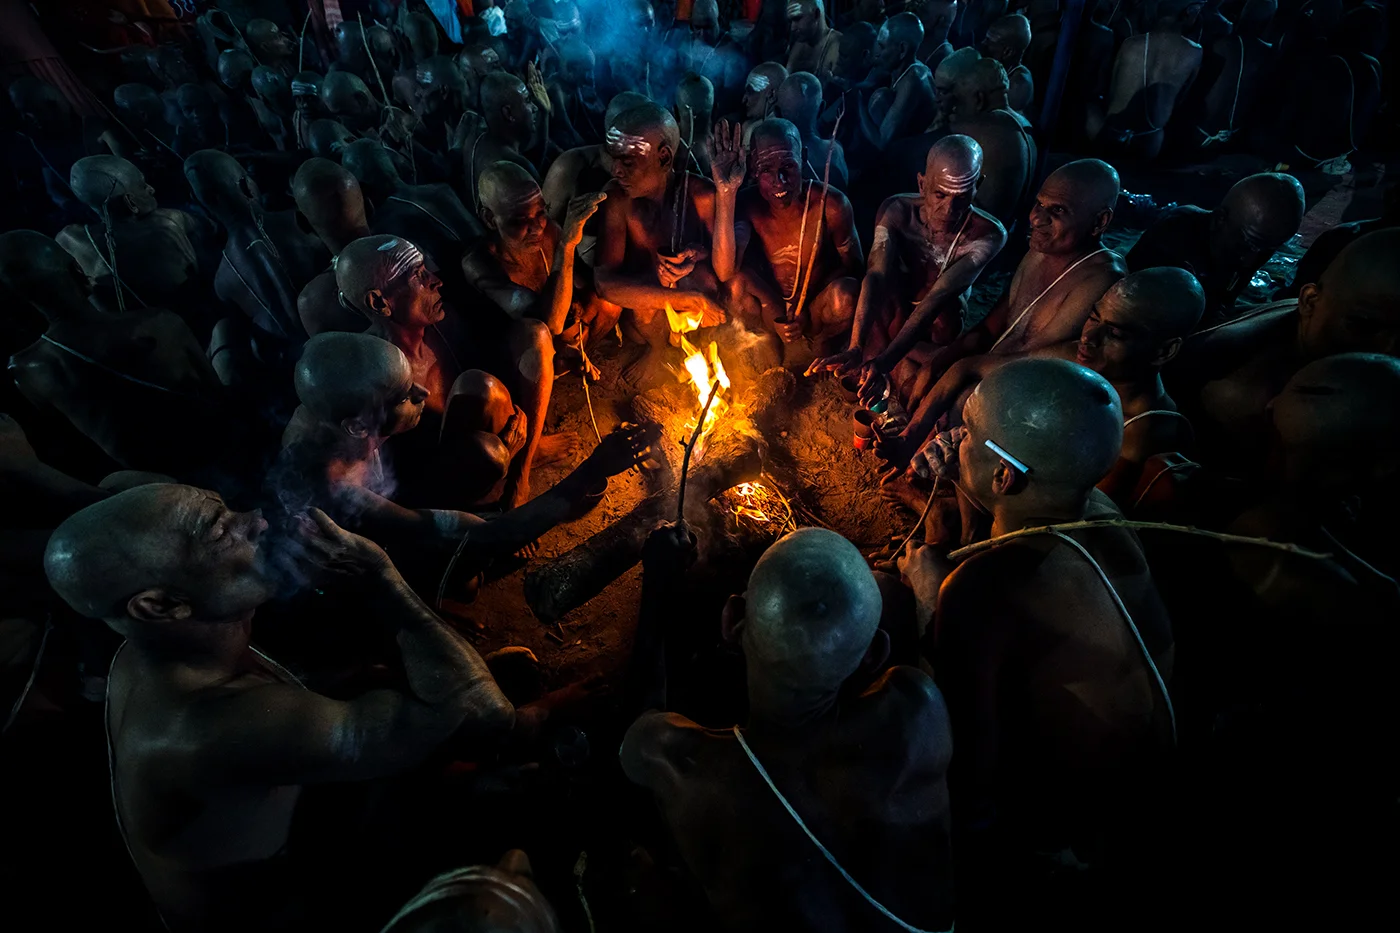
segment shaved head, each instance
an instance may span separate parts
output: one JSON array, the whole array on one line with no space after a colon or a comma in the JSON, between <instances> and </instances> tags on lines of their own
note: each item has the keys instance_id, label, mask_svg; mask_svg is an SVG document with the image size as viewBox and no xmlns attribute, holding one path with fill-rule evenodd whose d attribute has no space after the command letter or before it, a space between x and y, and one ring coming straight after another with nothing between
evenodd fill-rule
<instances>
[{"instance_id":1,"label":"shaved head","mask_svg":"<svg viewBox=\"0 0 1400 933\"><path fill-rule=\"evenodd\" d=\"M99 213L105 206L121 200L127 200L133 213L147 213L156 207L153 192L139 169L126 159L112 155L87 156L76 161L70 172L69 185L75 196L83 203Z\"/></svg>"},{"instance_id":2,"label":"shaved head","mask_svg":"<svg viewBox=\"0 0 1400 933\"><path fill-rule=\"evenodd\" d=\"M888 41L895 44L905 44L916 50L922 41L924 31L922 22L913 12L903 12L889 18L881 29L879 33L888 33Z\"/></svg>"},{"instance_id":3,"label":"shaved head","mask_svg":"<svg viewBox=\"0 0 1400 933\"><path fill-rule=\"evenodd\" d=\"M400 177L389 152L379 140L366 138L354 141L345 146L341 153L341 165L363 185L390 187L399 183Z\"/></svg>"},{"instance_id":4,"label":"shaved head","mask_svg":"<svg viewBox=\"0 0 1400 933\"><path fill-rule=\"evenodd\" d=\"M1115 168L1106 162L1096 159L1080 159L1065 164L1050 174L1042 186L1062 186L1070 191L1075 199L1091 211L1114 210L1121 191L1120 177Z\"/></svg>"},{"instance_id":5,"label":"shaved head","mask_svg":"<svg viewBox=\"0 0 1400 933\"><path fill-rule=\"evenodd\" d=\"M617 116L626 111L650 102L650 98L643 94L631 91L624 91L615 95L609 102L605 112L605 123L607 127L611 127Z\"/></svg>"},{"instance_id":6,"label":"shaved head","mask_svg":"<svg viewBox=\"0 0 1400 933\"><path fill-rule=\"evenodd\" d=\"M748 583L742 643L751 667L784 687L802 690L835 689L856 670L876 633L883 604L874 576L855 545L827 529L806 528L784 536L764 553L755 566Z\"/></svg>"},{"instance_id":7,"label":"shaved head","mask_svg":"<svg viewBox=\"0 0 1400 933\"><path fill-rule=\"evenodd\" d=\"M999 463L1006 463L1023 476L1028 487L1052 498L1085 496L1113 466L1119 457L1123 433L1122 407L1116 391L1103 377L1083 366L1058 359L1028 358L1011 361L988 374L968 399L962 416L968 434L960 449L961 477L972 493L986 508L1003 495L992 486ZM989 441L1001 449L1001 453L987 446Z\"/></svg>"},{"instance_id":8,"label":"shaved head","mask_svg":"<svg viewBox=\"0 0 1400 933\"><path fill-rule=\"evenodd\" d=\"M497 215L508 213L512 207L541 194L539 183L522 167L515 163L507 161L498 161L484 170L480 176L478 184L479 202Z\"/></svg>"},{"instance_id":9,"label":"shaved head","mask_svg":"<svg viewBox=\"0 0 1400 933\"><path fill-rule=\"evenodd\" d=\"M252 87L256 94L265 101L281 102L285 105L291 102L291 89L289 79L281 72L269 66L260 65L252 72Z\"/></svg>"},{"instance_id":10,"label":"shaved head","mask_svg":"<svg viewBox=\"0 0 1400 933\"><path fill-rule=\"evenodd\" d=\"M217 72L221 84L230 89L240 89L245 86L257 64L252 55L242 49L229 49L220 54L217 65Z\"/></svg>"},{"instance_id":11,"label":"shaved head","mask_svg":"<svg viewBox=\"0 0 1400 933\"><path fill-rule=\"evenodd\" d=\"M1246 178L1235 184L1226 195L1216 213L1224 216L1232 224L1247 229L1249 237L1272 252L1298 232L1305 209L1305 198L1302 186L1294 176L1280 173L1260 173Z\"/></svg>"},{"instance_id":12,"label":"shaved head","mask_svg":"<svg viewBox=\"0 0 1400 933\"><path fill-rule=\"evenodd\" d=\"M1284 447L1293 450L1329 450L1334 455L1370 457L1379 453L1400 454L1400 359L1384 354L1348 353L1323 358L1304 367L1296 373L1271 405L1273 422Z\"/></svg>"},{"instance_id":13,"label":"shaved head","mask_svg":"<svg viewBox=\"0 0 1400 933\"><path fill-rule=\"evenodd\" d=\"M366 304L366 296L371 291L384 291L396 281L423 266L425 261L422 252L412 243L402 238L388 235L374 235L356 240L339 253L335 266L336 282L343 302L352 308L367 314L372 313Z\"/></svg>"},{"instance_id":14,"label":"shaved head","mask_svg":"<svg viewBox=\"0 0 1400 933\"><path fill-rule=\"evenodd\" d=\"M1019 12L997 18L989 26L984 40L989 54L993 55L1000 60L1003 56L1001 52L1018 57L1029 47L1032 34L1030 20Z\"/></svg>"},{"instance_id":15,"label":"shaved head","mask_svg":"<svg viewBox=\"0 0 1400 933\"><path fill-rule=\"evenodd\" d=\"M482 107L487 115L494 111L499 111L502 107L519 103L526 95L525 85L520 78L510 72L497 70L489 73L482 80L480 91Z\"/></svg>"},{"instance_id":16,"label":"shaved head","mask_svg":"<svg viewBox=\"0 0 1400 933\"><path fill-rule=\"evenodd\" d=\"M676 89L676 109L678 116L688 108L703 119L707 119L711 114L714 104L714 84L707 78L694 72L687 72L680 80Z\"/></svg>"},{"instance_id":17,"label":"shaved head","mask_svg":"<svg viewBox=\"0 0 1400 933\"><path fill-rule=\"evenodd\" d=\"M320 99L327 112L333 115L353 118L371 116L377 112L379 107L362 80L352 72L342 70L329 72L320 85Z\"/></svg>"},{"instance_id":18,"label":"shaved head","mask_svg":"<svg viewBox=\"0 0 1400 933\"><path fill-rule=\"evenodd\" d=\"M312 153L317 157L326 159L339 157L339 153L343 146L355 138L354 134L348 127L336 120L328 119L317 119L311 123L308 132L308 145Z\"/></svg>"},{"instance_id":19,"label":"shaved head","mask_svg":"<svg viewBox=\"0 0 1400 933\"><path fill-rule=\"evenodd\" d=\"M1316 283L1305 284L1299 292L1299 348L1307 357L1314 358L1347 352L1364 351L1400 356L1400 261L1400 228L1386 228L1369 233L1353 241L1332 261Z\"/></svg>"},{"instance_id":20,"label":"shaved head","mask_svg":"<svg viewBox=\"0 0 1400 933\"><path fill-rule=\"evenodd\" d=\"M377 411L383 404L386 395L402 387L405 381L411 382L411 368L403 352L391 343L371 335L333 332L316 335L306 342L294 373L294 384L298 399L315 417L324 422L336 423Z\"/></svg>"},{"instance_id":21,"label":"shaved head","mask_svg":"<svg viewBox=\"0 0 1400 933\"><path fill-rule=\"evenodd\" d=\"M797 72L788 76L779 87L777 102L778 114L801 128L812 127L822 104L822 86L820 81L815 75L808 72Z\"/></svg>"},{"instance_id":22,"label":"shaved head","mask_svg":"<svg viewBox=\"0 0 1400 933\"><path fill-rule=\"evenodd\" d=\"M1177 356L1184 339L1196 329L1204 313L1206 301L1203 288L1191 273L1175 267L1155 267L1130 274L1112 285L1095 304L1081 331L1076 359L1116 385L1141 384Z\"/></svg>"},{"instance_id":23,"label":"shaved head","mask_svg":"<svg viewBox=\"0 0 1400 933\"><path fill-rule=\"evenodd\" d=\"M981 59L981 55L977 50L969 47L958 50L943 59L934 73L935 84L940 88L945 84L951 85L955 83Z\"/></svg>"},{"instance_id":24,"label":"shaved head","mask_svg":"<svg viewBox=\"0 0 1400 933\"><path fill-rule=\"evenodd\" d=\"M673 115L660 105L649 100L619 114L610 124L610 131L614 129L625 135L651 140L654 146L658 142L669 146L673 153L679 145L680 138L678 125ZM609 139L614 135L610 132Z\"/></svg>"},{"instance_id":25,"label":"shaved head","mask_svg":"<svg viewBox=\"0 0 1400 933\"><path fill-rule=\"evenodd\" d=\"M367 228L363 195L356 177L343 166L324 158L313 158L305 161L294 176L292 188L298 211L324 241L331 242L342 239L345 230L358 230Z\"/></svg>"},{"instance_id":26,"label":"shaved head","mask_svg":"<svg viewBox=\"0 0 1400 933\"><path fill-rule=\"evenodd\" d=\"M756 66L750 71L746 85L747 89L756 93L764 93L775 90L787 76L787 69L782 65L775 62L764 62Z\"/></svg>"},{"instance_id":27,"label":"shaved head","mask_svg":"<svg viewBox=\"0 0 1400 933\"><path fill-rule=\"evenodd\" d=\"M1174 267L1155 267L1128 274L1110 288L1129 310L1134 323L1150 333L1157 340L1184 338L1195 330L1205 311L1205 293L1199 281L1188 271Z\"/></svg>"},{"instance_id":28,"label":"shaved head","mask_svg":"<svg viewBox=\"0 0 1400 933\"><path fill-rule=\"evenodd\" d=\"M184 174L196 199L218 217L228 217L232 211L241 211L242 219L247 220L250 204L256 200L258 191L245 169L236 158L221 150L205 149L191 154L184 162Z\"/></svg>"},{"instance_id":29,"label":"shaved head","mask_svg":"<svg viewBox=\"0 0 1400 933\"><path fill-rule=\"evenodd\" d=\"M148 85L137 83L119 85L113 92L113 101L116 108L124 113L137 115L144 121L153 121L164 118L164 105L158 93Z\"/></svg>"},{"instance_id":30,"label":"shaved head","mask_svg":"<svg viewBox=\"0 0 1400 933\"><path fill-rule=\"evenodd\" d=\"M12 230L0 234L0 284L17 296L42 309L55 304L75 307L85 303L91 291L90 282L75 258L52 238L33 230Z\"/></svg>"},{"instance_id":31,"label":"shaved head","mask_svg":"<svg viewBox=\"0 0 1400 933\"><path fill-rule=\"evenodd\" d=\"M975 188L981 178L983 166L983 154L981 146L969 136L955 134L941 138L930 149L926 158L925 177L930 183L949 193L962 193Z\"/></svg>"}]
</instances>

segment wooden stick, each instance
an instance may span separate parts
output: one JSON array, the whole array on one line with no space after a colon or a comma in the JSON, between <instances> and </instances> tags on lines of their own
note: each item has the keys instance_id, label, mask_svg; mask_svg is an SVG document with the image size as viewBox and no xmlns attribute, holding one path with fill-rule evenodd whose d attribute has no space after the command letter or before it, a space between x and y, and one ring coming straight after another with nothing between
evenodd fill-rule
<instances>
[{"instance_id":1,"label":"wooden stick","mask_svg":"<svg viewBox=\"0 0 1400 933\"><path fill-rule=\"evenodd\" d=\"M304 70L304 45L305 33L312 15L311 10L308 8L308 12L304 20L302 30L301 28L299 39L298 62L298 74Z\"/></svg>"},{"instance_id":2,"label":"wooden stick","mask_svg":"<svg viewBox=\"0 0 1400 933\"><path fill-rule=\"evenodd\" d=\"M813 248L797 303L789 313L789 317L794 318L799 316L807 296L812 272L820 247L820 240L824 218L825 205L830 188L829 181L832 160L836 144L836 138L845 110L844 97L841 109L833 129L833 134L824 169L822 198L820 202ZM798 258L800 263L802 243L798 243Z\"/></svg>"},{"instance_id":3,"label":"wooden stick","mask_svg":"<svg viewBox=\"0 0 1400 933\"><path fill-rule=\"evenodd\" d=\"M932 488L925 506L916 523L895 551L896 556L904 550L922 525L931 508L938 491L941 476L935 474Z\"/></svg>"},{"instance_id":4,"label":"wooden stick","mask_svg":"<svg viewBox=\"0 0 1400 933\"><path fill-rule=\"evenodd\" d=\"M703 430L706 416L721 386L720 382L716 380L700 413L695 430L692 435L690 442L686 445L678 487L677 522L681 523L684 519L684 506L686 485L692 453Z\"/></svg>"},{"instance_id":5,"label":"wooden stick","mask_svg":"<svg viewBox=\"0 0 1400 933\"><path fill-rule=\"evenodd\" d=\"M1105 519L1072 522L1025 528L978 542L953 551L947 555L949 560L958 561L1016 538L1034 535L1051 534L1091 528L1124 528L1168 531L1205 537L1228 543L1261 546L1312 559L1327 560L1333 558L1332 554L1308 550L1293 544L1254 537L1215 532L1188 526L1122 519Z\"/></svg>"}]
</instances>

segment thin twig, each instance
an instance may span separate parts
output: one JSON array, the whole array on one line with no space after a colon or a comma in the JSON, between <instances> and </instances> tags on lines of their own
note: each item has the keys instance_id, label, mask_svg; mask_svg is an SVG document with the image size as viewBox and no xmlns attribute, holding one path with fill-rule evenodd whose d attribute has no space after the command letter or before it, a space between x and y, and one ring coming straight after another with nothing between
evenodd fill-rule
<instances>
[{"instance_id":1,"label":"thin twig","mask_svg":"<svg viewBox=\"0 0 1400 933\"><path fill-rule=\"evenodd\" d=\"M700 413L695 430L692 435L690 442L686 445L678 488L677 520L678 524L684 521L684 503L687 478L693 450L698 442L704 427L706 416L721 386L720 382L716 380Z\"/></svg>"},{"instance_id":2,"label":"thin twig","mask_svg":"<svg viewBox=\"0 0 1400 933\"><path fill-rule=\"evenodd\" d=\"M922 526L926 517L930 510L938 491L941 476L934 475L933 486L923 510L915 524L896 550L896 554L903 552L916 533Z\"/></svg>"},{"instance_id":3,"label":"thin twig","mask_svg":"<svg viewBox=\"0 0 1400 933\"><path fill-rule=\"evenodd\" d=\"M820 202L813 248L797 303L789 314L789 318L798 318L807 297L810 281L820 246L825 207L830 187L829 180L832 160L837 143L836 139L840 124L845 112L845 104L843 96L842 108L835 123L824 170L822 198ZM800 264L802 243L798 243L798 259Z\"/></svg>"},{"instance_id":4,"label":"thin twig","mask_svg":"<svg viewBox=\"0 0 1400 933\"><path fill-rule=\"evenodd\" d=\"M305 33L310 21L312 14L310 8L305 18L300 32L298 52L298 74L304 70L304 45Z\"/></svg>"},{"instance_id":5,"label":"thin twig","mask_svg":"<svg viewBox=\"0 0 1400 933\"><path fill-rule=\"evenodd\" d=\"M1016 538L1035 535L1052 534L1091 528L1123 528L1167 531L1211 538L1226 543L1252 545L1273 549L1303 557L1320 560L1330 560L1333 554L1308 550L1293 544L1254 537L1215 532L1188 526L1122 519L1104 519L1072 522L1025 528L981 541L953 551L948 554L948 560L958 561Z\"/></svg>"},{"instance_id":6,"label":"thin twig","mask_svg":"<svg viewBox=\"0 0 1400 933\"><path fill-rule=\"evenodd\" d=\"M441 578L437 591L435 603L435 608L441 610L444 597L449 580L466 546L469 535L464 533L453 554Z\"/></svg>"}]
</instances>

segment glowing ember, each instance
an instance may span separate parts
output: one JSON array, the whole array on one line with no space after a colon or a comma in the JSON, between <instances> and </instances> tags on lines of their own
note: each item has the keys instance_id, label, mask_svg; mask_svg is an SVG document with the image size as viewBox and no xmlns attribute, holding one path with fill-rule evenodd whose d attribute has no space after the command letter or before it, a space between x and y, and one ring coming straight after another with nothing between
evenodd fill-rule
<instances>
[{"instance_id":1,"label":"glowing ember","mask_svg":"<svg viewBox=\"0 0 1400 933\"><path fill-rule=\"evenodd\" d=\"M780 533L793 521L792 508L776 489L761 482L742 483L726 491L723 495L725 504L738 521L762 528L768 528Z\"/></svg>"},{"instance_id":2,"label":"glowing ember","mask_svg":"<svg viewBox=\"0 0 1400 933\"><path fill-rule=\"evenodd\" d=\"M717 343L711 342L706 353L701 353L684 335L699 328L701 318L699 313L680 315L667 302L665 310L671 330L678 338L680 349L684 355L683 368L679 370L672 368L679 381L690 383L697 397L697 412L703 408L713 386L718 382L719 393L711 404L693 456L700 456L704 442L728 407L723 395L731 388L731 382L720 359ZM696 421L693 417L686 426L687 433L694 431Z\"/></svg>"}]
</instances>

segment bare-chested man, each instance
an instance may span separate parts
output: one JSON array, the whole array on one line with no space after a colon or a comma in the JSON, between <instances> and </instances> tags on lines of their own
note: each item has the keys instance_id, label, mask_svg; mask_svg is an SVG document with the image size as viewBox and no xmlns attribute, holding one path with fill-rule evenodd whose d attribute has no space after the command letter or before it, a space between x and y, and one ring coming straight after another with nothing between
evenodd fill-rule
<instances>
[{"instance_id":1,"label":"bare-chested man","mask_svg":"<svg viewBox=\"0 0 1400 933\"><path fill-rule=\"evenodd\" d=\"M561 434L540 445L554 378L552 334L542 321L447 310L440 295L441 281L427 266L423 254L409 241L378 234L355 241L338 255L335 270L341 301L372 321L369 331L402 349L411 364L414 381L428 391L426 406L434 422L442 423L456 378L471 368L494 374L517 401L526 419L527 441L513 458L502 493L502 502L511 509L530 499L530 471L539 450L548 458L570 454L576 439ZM430 441L436 430L419 436L421 441Z\"/></svg>"},{"instance_id":2,"label":"bare-chested man","mask_svg":"<svg viewBox=\"0 0 1400 933\"><path fill-rule=\"evenodd\" d=\"M479 212L480 206L476 199L481 173L499 161L510 161L520 166L538 180L539 171L524 153L539 139L541 126L540 105L522 80L507 72L491 72L483 79L481 89L482 111L487 126L463 150L466 174L464 180L472 195L472 208Z\"/></svg>"},{"instance_id":3,"label":"bare-chested man","mask_svg":"<svg viewBox=\"0 0 1400 933\"><path fill-rule=\"evenodd\" d=\"M380 933L441 933L444 929L490 930L494 933L559 933L560 927L553 908L535 884L533 869L525 852L517 849L506 852L495 866L473 865L447 872L436 877L411 899Z\"/></svg>"},{"instance_id":4,"label":"bare-chested man","mask_svg":"<svg viewBox=\"0 0 1400 933\"><path fill-rule=\"evenodd\" d=\"M872 71L888 76L890 84L877 90L859 107L857 114L863 138L876 150L882 151L896 140L920 134L934 118L935 108L930 69L915 56L923 39L923 25L913 13L901 13L890 18L880 29L872 57Z\"/></svg>"},{"instance_id":5,"label":"bare-chested man","mask_svg":"<svg viewBox=\"0 0 1400 933\"><path fill-rule=\"evenodd\" d=\"M806 343L800 357L824 356L848 341L866 263L848 199L838 190L824 191L818 182L803 180L803 145L796 127L787 120L770 118L753 127L748 148L742 147L738 129L721 124L716 144L715 174L717 191L715 253L734 248L736 265L747 262L758 285L769 293L761 303L765 315L761 327L784 344L784 357L795 344ZM741 192L738 186L750 171L757 184ZM721 217L733 218L732 232L721 228Z\"/></svg>"},{"instance_id":6,"label":"bare-chested man","mask_svg":"<svg viewBox=\"0 0 1400 933\"><path fill-rule=\"evenodd\" d=\"M200 150L185 160L184 173L196 198L222 226L227 234L214 281L215 295L239 309L252 326L258 357L271 364L282 350L293 355L305 337L297 311L298 294L329 261L328 251L318 238L298 228L293 211L265 213L260 201L260 191L241 164L233 156L218 150Z\"/></svg>"},{"instance_id":7,"label":"bare-chested man","mask_svg":"<svg viewBox=\"0 0 1400 933\"><path fill-rule=\"evenodd\" d=\"M1196 86L1200 92L1195 122L1190 134L1191 145L1205 151L1218 151L1234 137L1251 114L1278 55L1278 48L1266 38L1278 6L1277 0L1247 0L1233 24L1233 33L1216 39L1211 48L1211 57L1216 65L1214 78L1207 87Z\"/></svg>"},{"instance_id":8,"label":"bare-chested man","mask_svg":"<svg viewBox=\"0 0 1400 933\"><path fill-rule=\"evenodd\" d=\"M489 231L484 241L465 255L460 264L468 282L509 320L531 319L542 321L556 339L564 335L568 316L575 300L574 266L584 226L607 196L601 193L581 195L571 202L562 228L548 217L539 185L520 166L500 161L481 175L482 217ZM574 322L565 344L576 346L581 339L585 346L613 330L617 317L605 313ZM609 306L604 302L586 302L591 309Z\"/></svg>"},{"instance_id":9,"label":"bare-chested man","mask_svg":"<svg viewBox=\"0 0 1400 933\"><path fill-rule=\"evenodd\" d=\"M371 234L367 218L363 193L357 180L349 170L330 160L317 157L306 160L297 171L292 186L298 214L321 240L332 256L336 256L352 242ZM361 332L368 326L362 314L342 305L333 265L311 280L302 290L297 300L298 315L306 334L310 336L329 331Z\"/></svg>"},{"instance_id":10,"label":"bare-chested man","mask_svg":"<svg viewBox=\"0 0 1400 933\"><path fill-rule=\"evenodd\" d=\"M954 50L949 39L949 32L956 18L959 5L958 0L919 0L906 6L918 16L924 28L924 36L917 54L918 59L932 71Z\"/></svg>"},{"instance_id":11,"label":"bare-chested man","mask_svg":"<svg viewBox=\"0 0 1400 933\"><path fill-rule=\"evenodd\" d=\"M832 74L838 57L841 33L827 23L823 0L789 0L786 11L789 22L789 48L786 64L787 72L808 72L824 78Z\"/></svg>"},{"instance_id":12,"label":"bare-chested man","mask_svg":"<svg viewBox=\"0 0 1400 933\"><path fill-rule=\"evenodd\" d=\"M956 828L962 833L959 861L960 915L984 920L993 928L1022 927L1027 910L1063 925L1052 904L1005 897L1009 877L1023 884L1050 866L1037 864L1032 855L1093 867L1121 851L1114 844L1138 829L1158 798L1153 772L1175 741L1175 717L1167 690L1172 668L1174 636L1137 537L1122 528L1096 528L1063 535L1038 535L1002 544L953 566L924 547L907 552L900 566L918 598L921 619L934 618L932 657L939 685L946 692L958 751L951 773ZM1101 376L1066 360L1028 359L1003 365L981 382L964 409L965 434L958 449L955 481L960 492L991 515L991 537L1050 523L1121 517L1111 502L1093 487L1118 459L1124 422L1117 394Z\"/></svg>"},{"instance_id":13,"label":"bare-chested man","mask_svg":"<svg viewBox=\"0 0 1400 933\"><path fill-rule=\"evenodd\" d=\"M1199 437L1200 460L1233 476L1251 476L1263 463L1269 435L1267 405L1302 365L1337 353L1366 352L1400 355L1400 268L1393 259L1400 248L1400 228L1367 233L1344 249L1316 282L1303 285L1298 298L1267 305L1232 322L1202 331L1187 341L1176 363L1166 373L1168 386L1191 418Z\"/></svg>"},{"instance_id":14,"label":"bare-chested man","mask_svg":"<svg viewBox=\"0 0 1400 933\"><path fill-rule=\"evenodd\" d=\"M47 320L47 329L35 343L9 359L9 373L19 390L40 412L61 415L124 468L157 471L179 476L191 476L220 458L235 427L220 415L223 386L191 331L179 316L164 310L130 308L125 314L104 313L92 304L92 283L71 256L53 240L33 231L18 230L0 234L0 280L11 293L29 302Z\"/></svg>"},{"instance_id":15,"label":"bare-chested man","mask_svg":"<svg viewBox=\"0 0 1400 933\"><path fill-rule=\"evenodd\" d=\"M1184 97L1199 72L1203 56L1202 47L1182 34L1194 22L1202 6L1201 0L1168 0L1156 6L1156 19L1150 31L1128 37L1121 45L1114 63L1109 93L1103 109L1091 107L1087 134L1108 152L1152 159L1162 150L1165 129L1177 105Z\"/></svg>"},{"instance_id":16,"label":"bare-chested man","mask_svg":"<svg viewBox=\"0 0 1400 933\"><path fill-rule=\"evenodd\" d=\"M839 140L822 138L818 133L817 120L822 104L822 85L815 75L805 72L798 72L788 76L779 87L777 115L795 125L801 135L804 156L801 167L804 177L810 180L822 181L830 164L830 184L841 191L847 190L849 174L843 148Z\"/></svg>"},{"instance_id":17,"label":"bare-chested man","mask_svg":"<svg viewBox=\"0 0 1400 933\"><path fill-rule=\"evenodd\" d=\"M621 113L611 124L604 152L614 179L605 189L607 197L602 206L595 275L598 296L624 309L622 324L626 336L646 349L624 372L625 380L640 385L658 376L670 331L663 309L668 302L677 312L702 314L702 327L724 323L727 313L717 300L719 284L732 278L737 269L733 253L714 255L712 264L706 241L713 235L716 217L715 187L711 181L676 169L674 162L680 143L677 124L670 113L651 102Z\"/></svg>"},{"instance_id":18,"label":"bare-chested man","mask_svg":"<svg viewBox=\"0 0 1400 933\"><path fill-rule=\"evenodd\" d=\"M919 192L891 197L882 206L877 221L848 350L814 362L808 372L833 371L839 376L859 374L863 388L891 373L922 340L945 346L962 330L962 311L967 291L1005 243L1005 232L999 221L972 205L982 174L982 151L974 140L955 134L939 140L929 151L925 171L918 176Z\"/></svg>"},{"instance_id":19,"label":"bare-chested man","mask_svg":"<svg viewBox=\"0 0 1400 933\"><path fill-rule=\"evenodd\" d=\"M543 195L551 218L562 225L570 201L577 196L601 191L612 178L605 164L602 143L570 149L558 156L550 166L542 186ZM633 92L622 92L609 101L604 117L605 128L610 127L619 114L631 108L648 102L646 96ZM590 229L586 235L586 244L591 244L596 237L596 231ZM593 252L591 246L582 251L585 259L592 260Z\"/></svg>"},{"instance_id":20,"label":"bare-chested man","mask_svg":"<svg viewBox=\"0 0 1400 933\"><path fill-rule=\"evenodd\" d=\"M969 136L977 140L984 153L984 181L978 188L977 206L997 217L1010 231L1021 216L1030 195L1037 164L1037 149L1026 118L1008 106L1008 75L999 63L989 58L981 58L959 70L955 79L949 127L952 132Z\"/></svg>"},{"instance_id":21,"label":"bare-chested man","mask_svg":"<svg viewBox=\"0 0 1400 933\"><path fill-rule=\"evenodd\" d=\"M1008 107L1028 117L1034 98L1034 84L1030 70L1023 62L1023 57L1031 41L1031 24L1027 17L1019 13L1014 13L991 22L980 49L984 55L1000 63L1006 71L1008 82Z\"/></svg>"},{"instance_id":22,"label":"bare-chested man","mask_svg":"<svg viewBox=\"0 0 1400 933\"><path fill-rule=\"evenodd\" d=\"M745 54L720 28L717 0L695 0L691 9L688 30L678 44L678 69L692 71L708 79L714 87L717 113L727 113L737 106L743 88L748 66Z\"/></svg>"},{"instance_id":23,"label":"bare-chested man","mask_svg":"<svg viewBox=\"0 0 1400 933\"><path fill-rule=\"evenodd\" d=\"M362 79L350 71L338 70L326 75L320 86L320 102L325 113L357 134L380 129L382 109Z\"/></svg>"},{"instance_id":24,"label":"bare-chested man","mask_svg":"<svg viewBox=\"0 0 1400 933\"><path fill-rule=\"evenodd\" d=\"M563 520L593 484L635 465L650 436L637 427L612 435L569 478L527 504L490 523L465 511L501 486L526 439L525 417L495 377L472 369L455 379L442 421L422 424L429 391L413 379L412 368L400 349L369 334L323 334L309 341L296 367L295 384L300 404L283 437L283 454L271 478L272 491L283 508L294 512L312 506L385 546L403 545L429 557L451 553L466 535L462 552L472 567L520 549ZM420 444L427 457L410 464L393 456L405 435L426 431L433 433Z\"/></svg>"},{"instance_id":25,"label":"bare-chested man","mask_svg":"<svg viewBox=\"0 0 1400 933\"><path fill-rule=\"evenodd\" d=\"M1207 326L1234 317L1236 300L1258 270L1299 230L1306 204L1302 185L1291 174L1263 173L1249 176L1234 185L1213 212L1191 204L1168 209L1149 227L1127 255L1128 269L1135 270L1160 265L1174 265L1191 271L1201 282L1207 293Z\"/></svg>"},{"instance_id":26,"label":"bare-chested man","mask_svg":"<svg viewBox=\"0 0 1400 933\"><path fill-rule=\"evenodd\" d=\"M134 165L116 156L89 156L75 162L68 182L76 196L99 216L110 220L110 239L104 221L66 226L55 239L77 259L84 272L96 283L105 303L112 308L167 308L183 315L196 328L212 326L201 291L200 248L208 238L208 231L191 215L179 210L158 208L153 189Z\"/></svg>"},{"instance_id":27,"label":"bare-chested man","mask_svg":"<svg viewBox=\"0 0 1400 933\"><path fill-rule=\"evenodd\" d=\"M105 722L118 827L152 898L171 930L295 929L300 910L295 860L287 849L289 829L304 784L363 780L400 772L420 762L462 728L481 741L510 732L516 715L473 647L447 628L405 584L381 547L339 528L320 511L303 520L302 546L319 582L361 586L366 611L376 614L399 647L403 682L347 700L334 700L311 691L249 643L253 616L277 592L277 575L263 535L267 525L258 512L234 513L215 493L181 485L147 485L90 506L60 525L49 542L44 564L51 586L82 616L103 620L126 639L113 662L108 682Z\"/></svg>"},{"instance_id":28,"label":"bare-chested man","mask_svg":"<svg viewBox=\"0 0 1400 933\"><path fill-rule=\"evenodd\" d=\"M997 368L1027 356L1057 358L1076 362L1105 377L1118 393L1125 421L1120 460L1098 486L1117 501L1131 492L1148 457L1165 453L1190 453L1194 444L1194 431L1162 383L1161 370L1177 356L1184 341L1197 327L1204 309L1204 294L1197 280L1186 271L1165 266L1133 273L1115 282L1094 305L1079 334L1066 340L1015 353L985 354L966 358L953 365L928 394L906 433L912 438L926 437L946 412L958 424L964 401L976 385ZM910 473L932 480L941 452L940 439L930 439L912 461ZM889 489L907 505L911 499L897 481ZM921 508L927 493L916 497Z\"/></svg>"},{"instance_id":29,"label":"bare-chested man","mask_svg":"<svg viewBox=\"0 0 1400 933\"><path fill-rule=\"evenodd\" d=\"M946 930L953 922L949 812L944 777L952 752L943 700L929 677L913 667L886 667L890 642L879 626L883 601L876 580L853 544L825 529L802 529L775 543L756 564L743 596L730 596L721 623L725 639L742 647L747 672L749 719L744 728L709 730L667 709L666 604L684 589L683 573L693 540L685 529L668 526L654 533L644 553L642 613L632 665L630 691L643 712L624 737L620 758L627 777L653 792L682 856L725 929L739 931Z\"/></svg>"}]
</instances>

